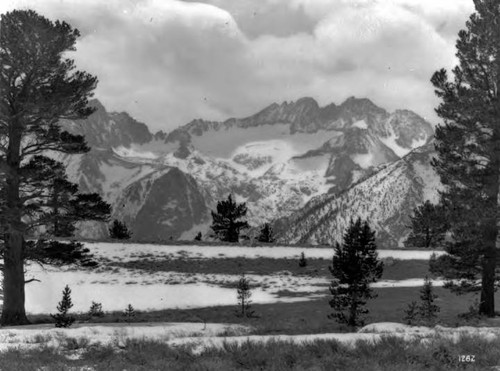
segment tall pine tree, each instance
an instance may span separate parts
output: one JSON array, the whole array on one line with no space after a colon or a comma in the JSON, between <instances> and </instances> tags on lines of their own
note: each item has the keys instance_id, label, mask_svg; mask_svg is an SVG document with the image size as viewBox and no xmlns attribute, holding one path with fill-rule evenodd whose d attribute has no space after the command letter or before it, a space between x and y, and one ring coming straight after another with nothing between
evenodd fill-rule
<instances>
[{"instance_id":1,"label":"tall pine tree","mask_svg":"<svg viewBox=\"0 0 500 371\"><path fill-rule=\"evenodd\" d=\"M240 231L249 227L248 223L241 219L246 216L247 208L245 203L238 204L233 201L231 193L226 200L219 201L217 205L217 211L211 213L213 220L211 228L219 239L222 241L233 242L238 242Z\"/></svg>"},{"instance_id":2,"label":"tall pine tree","mask_svg":"<svg viewBox=\"0 0 500 371\"><path fill-rule=\"evenodd\" d=\"M71 219L60 218L63 205L71 204L69 215L79 219L85 213L85 219L99 218L103 215L94 215L87 202L100 203L99 198L91 195L77 196L71 188L64 191L65 197L55 196L58 188L56 179L64 179L59 171L59 163L53 169L47 156L48 151L70 154L84 153L89 150L83 137L62 131L59 125L61 119L84 119L94 111L87 104L97 83L96 78L82 71L77 71L73 60L66 58L67 52L74 51L79 32L64 22L53 22L31 10L17 10L1 15L0 20L0 218L3 265L3 308L0 323L4 325L16 325L28 323L25 311L25 260L38 253L47 245L27 244L25 239L30 230L36 226L44 225L59 234L60 228L70 228Z\"/></svg>"},{"instance_id":3,"label":"tall pine tree","mask_svg":"<svg viewBox=\"0 0 500 371\"><path fill-rule=\"evenodd\" d=\"M441 102L436 111L445 123L436 128L436 143L437 157L432 163L446 189L441 195L441 203L446 209L452 240L445 248L449 255L435 260L434 272L444 274L449 278L448 287L459 291L474 288L479 278L481 295L479 312L490 317L495 316L494 296L495 286L497 282L496 271L498 225L499 221L498 208L500 169L500 96L498 90L500 86L500 5L498 0L474 0L475 10L466 24L466 29L460 31L456 45L459 64L453 70L454 79L450 81L446 70L442 69L434 74L431 81Z\"/></svg>"},{"instance_id":4,"label":"tall pine tree","mask_svg":"<svg viewBox=\"0 0 500 371\"><path fill-rule=\"evenodd\" d=\"M423 247L428 248L435 247L439 247L443 241L446 233L449 227L447 219L445 214L444 209L441 205L434 205L428 199L424 204L415 208L412 216L410 216L411 222L411 232L407 239L403 242L406 247Z\"/></svg>"}]
</instances>

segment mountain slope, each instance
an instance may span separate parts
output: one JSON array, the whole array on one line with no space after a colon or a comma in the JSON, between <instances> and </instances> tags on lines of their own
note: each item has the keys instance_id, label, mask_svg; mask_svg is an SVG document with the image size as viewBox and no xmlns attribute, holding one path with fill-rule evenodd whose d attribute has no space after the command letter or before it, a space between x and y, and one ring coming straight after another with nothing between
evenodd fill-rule
<instances>
[{"instance_id":1,"label":"mountain slope","mask_svg":"<svg viewBox=\"0 0 500 371\"><path fill-rule=\"evenodd\" d=\"M432 202L437 202L437 191L440 187L439 178L430 165L430 161L434 154L434 148L432 142L411 152L403 158L386 166L371 176L339 194L329 194L318 197L310 201L304 208L288 217L277 221L276 228L279 233L279 239L291 243L324 243L331 244L336 241L341 242L343 234L351 218L359 218L368 219L373 229L377 231L377 240L382 247L401 247L403 239L409 232L406 226L409 222L409 217L414 207L428 199Z\"/></svg>"}]
</instances>

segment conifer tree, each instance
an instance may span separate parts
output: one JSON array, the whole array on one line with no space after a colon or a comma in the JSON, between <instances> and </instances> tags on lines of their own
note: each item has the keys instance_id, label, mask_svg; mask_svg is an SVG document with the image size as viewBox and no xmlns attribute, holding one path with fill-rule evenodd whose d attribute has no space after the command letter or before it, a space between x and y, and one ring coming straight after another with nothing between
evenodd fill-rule
<instances>
[{"instance_id":1,"label":"conifer tree","mask_svg":"<svg viewBox=\"0 0 500 371\"><path fill-rule=\"evenodd\" d=\"M369 284L376 281L383 275L383 264L378 258L375 240L375 233L371 229L367 221L362 222L359 217L355 222L351 220L343 238L343 246L337 243L335 247L335 253L332 264L329 268L334 278L330 287L330 291L333 297L330 301L330 306L336 311L328 317L334 318L340 323L345 323L350 326L363 325L362 315L369 312L365 307L368 299L376 297Z\"/></svg>"},{"instance_id":2,"label":"conifer tree","mask_svg":"<svg viewBox=\"0 0 500 371\"><path fill-rule=\"evenodd\" d=\"M424 248L438 247L444 241L445 234L448 229L448 223L442 206L432 204L428 199L424 204L415 208L412 216L410 216L411 222L411 232L407 239L403 242L406 247L426 247Z\"/></svg>"},{"instance_id":3,"label":"conifer tree","mask_svg":"<svg viewBox=\"0 0 500 371\"><path fill-rule=\"evenodd\" d=\"M431 80L441 103L435 111L445 121L435 129L437 158L431 162L445 187L440 203L445 207L452 240L444 247L449 255L437 258L434 265L434 273L441 274L450 279L447 286L456 292L474 289L481 290L479 312L490 317L495 316L494 293L498 278L496 271L498 226L499 222L498 203L500 184L500 97L499 93L500 79L500 9L498 0L474 0L475 12L470 16L465 29L459 32L456 45L459 64L452 70L454 78L450 81L446 70L442 69L434 74Z\"/></svg>"},{"instance_id":4,"label":"conifer tree","mask_svg":"<svg viewBox=\"0 0 500 371\"><path fill-rule=\"evenodd\" d=\"M424 280L424 284L420 291L420 304L418 308L420 317L425 320L427 324L433 324L437 316L437 314L440 310L439 306L435 304L435 300L438 296L434 294L432 283L428 277L426 276Z\"/></svg>"},{"instance_id":5,"label":"conifer tree","mask_svg":"<svg viewBox=\"0 0 500 371\"><path fill-rule=\"evenodd\" d=\"M198 232L194 239L196 241L201 241L202 239L202 233L200 232Z\"/></svg>"},{"instance_id":6,"label":"conifer tree","mask_svg":"<svg viewBox=\"0 0 500 371\"><path fill-rule=\"evenodd\" d=\"M304 252L301 252L301 254L299 260L299 267L306 267L307 265L307 260L305 256Z\"/></svg>"},{"instance_id":7,"label":"conifer tree","mask_svg":"<svg viewBox=\"0 0 500 371\"><path fill-rule=\"evenodd\" d=\"M92 301L92 303L89 309L88 315L91 317L103 317L104 315L104 313L102 309L102 304L97 302Z\"/></svg>"},{"instance_id":8,"label":"conifer tree","mask_svg":"<svg viewBox=\"0 0 500 371\"><path fill-rule=\"evenodd\" d=\"M59 313L54 315L50 315L55 319L55 327L62 328L70 327L76 319L73 317L68 315L68 311L73 306L71 298L71 291L68 285L66 285L63 291L63 295L62 299L58 304L57 309Z\"/></svg>"},{"instance_id":9,"label":"conifer tree","mask_svg":"<svg viewBox=\"0 0 500 371\"><path fill-rule=\"evenodd\" d=\"M115 219L109 229L109 233L111 238L114 239L130 239L131 237L131 233L128 229L125 223L119 221Z\"/></svg>"},{"instance_id":10,"label":"conifer tree","mask_svg":"<svg viewBox=\"0 0 500 371\"><path fill-rule=\"evenodd\" d=\"M128 304L128 305L123 313L126 318L126 321L129 322L136 316L136 314L135 310L131 304Z\"/></svg>"},{"instance_id":11,"label":"conifer tree","mask_svg":"<svg viewBox=\"0 0 500 371\"><path fill-rule=\"evenodd\" d=\"M247 208L245 203L238 204L233 201L231 193L226 200L218 201L216 212L211 212L213 220L211 227L215 234L221 241L234 242L238 242L240 231L249 227L248 223L241 219L245 217L247 212Z\"/></svg>"},{"instance_id":12,"label":"conifer tree","mask_svg":"<svg viewBox=\"0 0 500 371\"><path fill-rule=\"evenodd\" d=\"M251 299L252 294L249 280L243 274L239 280L237 286L237 301L238 299L237 315L243 317L250 317L254 315L254 311L251 310Z\"/></svg>"},{"instance_id":13,"label":"conifer tree","mask_svg":"<svg viewBox=\"0 0 500 371\"><path fill-rule=\"evenodd\" d=\"M265 222L261 228L260 233L258 237L258 241L261 242L267 243L271 243L275 242L275 240L273 230L270 224Z\"/></svg>"},{"instance_id":14,"label":"conifer tree","mask_svg":"<svg viewBox=\"0 0 500 371\"><path fill-rule=\"evenodd\" d=\"M24 262L29 257L25 252L35 247L27 248L26 237L31 229L44 225L54 226L58 211L50 216L50 210L54 211L54 206L51 202L50 192L55 190L53 181L60 176L55 169L51 169L46 155L48 151L70 154L86 153L89 149L83 137L62 131L59 124L62 119L76 120L86 118L94 111L87 104L97 83L96 78L82 71L76 71L74 61L65 57L69 51L74 51L79 32L64 22L53 22L31 10L16 10L1 15L0 22L0 232L2 243L4 300L1 321L1 325L17 325L29 323L25 313ZM88 210L84 202L76 202L79 211ZM66 219L64 228L70 228ZM94 215L86 215L92 221Z\"/></svg>"},{"instance_id":15,"label":"conifer tree","mask_svg":"<svg viewBox=\"0 0 500 371\"><path fill-rule=\"evenodd\" d=\"M402 319L409 325L414 325L419 316L419 307L417 301L413 301L408 304L406 309L404 311L405 315Z\"/></svg>"}]
</instances>

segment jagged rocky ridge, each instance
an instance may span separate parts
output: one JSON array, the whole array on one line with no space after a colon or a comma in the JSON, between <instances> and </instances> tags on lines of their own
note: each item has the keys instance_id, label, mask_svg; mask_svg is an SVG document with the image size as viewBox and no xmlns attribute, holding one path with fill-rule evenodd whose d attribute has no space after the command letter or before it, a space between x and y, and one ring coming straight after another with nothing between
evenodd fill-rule
<instances>
[{"instance_id":1,"label":"jagged rocky ridge","mask_svg":"<svg viewBox=\"0 0 500 371\"><path fill-rule=\"evenodd\" d=\"M397 163L414 148L429 143L433 134L431 125L411 111L400 110L390 114L367 99L350 98L340 105L331 104L322 108L311 98L304 98L295 102L271 105L255 115L242 119L230 119L223 122L194 121L167 134L160 132L152 135L146 125L138 122L125 113L108 113L98 101L92 102L98 110L86 120L62 122L63 127L71 132L85 135L93 151L83 155L64 157L71 179L79 183L82 190L101 193L113 206L113 217L124 220L134 232L134 237L140 240L191 238L199 231L207 232L210 219L210 209L214 209L217 201L232 193L241 201L246 201L249 208L249 222L254 225L280 218L276 226L282 226L280 235L285 241L318 243L333 239L336 232L328 232L329 226L311 228L315 218L303 219L303 213L310 214L311 205L330 204L333 199L349 204L342 196L359 186L362 179L371 179ZM417 194L406 203L402 203L399 211L402 216L398 219L394 208L388 208L384 215L380 214L377 224L393 241L396 233L404 233L399 229L385 226L404 217L423 195ZM101 238L107 234L105 226L83 225L80 232L85 237ZM356 198L371 200L369 187L365 194L356 193ZM419 187L413 185L395 192L403 194ZM399 180L405 172L390 174Z\"/></svg>"}]
</instances>

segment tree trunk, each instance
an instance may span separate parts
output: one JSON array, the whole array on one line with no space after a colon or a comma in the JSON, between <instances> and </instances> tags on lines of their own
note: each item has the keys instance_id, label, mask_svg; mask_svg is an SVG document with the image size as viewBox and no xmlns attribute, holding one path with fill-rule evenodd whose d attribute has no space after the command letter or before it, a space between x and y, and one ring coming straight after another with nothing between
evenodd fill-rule
<instances>
[{"instance_id":1,"label":"tree trunk","mask_svg":"<svg viewBox=\"0 0 500 371\"><path fill-rule=\"evenodd\" d=\"M4 254L3 285L3 293L4 297L1 321L1 325L23 325L29 323L25 311L25 293L24 262L23 258L24 242L22 233L14 233L6 234L6 248Z\"/></svg>"},{"instance_id":2,"label":"tree trunk","mask_svg":"<svg viewBox=\"0 0 500 371\"><path fill-rule=\"evenodd\" d=\"M496 245L498 233L497 218L497 211L495 210L494 216L486 220L484 239L484 254L482 264L481 292L479 309L479 313L491 317L495 317L495 287L497 251ZM493 169L494 173L491 178L491 181L496 181L492 184L488 184L490 198L493 202L498 203L498 190L499 173L498 169ZM497 188L497 190L493 196L493 188ZM498 165L498 161L495 166L496 168Z\"/></svg>"},{"instance_id":3,"label":"tree trunk","mask_svg":"<svg viewBox=\"0 0 500 371\"><path fill-rule=\"evenodd\" d=\"M6 159L7 168L5 190L5 204L6 230L4 244L3 288L4 292L2 315L0 321L1 325L21 325L29 323L25 311L25 292L24 287L25 283L24 274L24 234L25 228L22 219L22 204L20 198L20 178L19 174L20 164L20 151L22 132L22 125L18 122L12 122L9 126L9 144Z\"/></svg>"},{"instance_id":4,"label":"tree trunk","mask_svg":"<svg viewBox=\"0 0 500 371\"><path fill-rule=\"evenodd\" d=\"M356 314L357 310L357 286L353 286L353 291L351 295L351 301L349 313L348 325L352 327L356 327L357 318Z\"/></svg>"},{"instance_id":5,"label":"tree trunk","mask_svg":"<svg viewBox=\"0 0 500 371\"><path fill-rule=\"evenodd\" d=\"M487 222L485 237L485 248L482 267L481 298L480 299L479 313L491 317L495 317L495 289L497 250L497 243L499 223L498 207L499 203L500 179L500 95L497 93L494 110L495 114L494 122L492 124L493 128L492 149L491 174L488 180L487 189L486 189L489 200L496 206L494 214ZM500 49L498 48L496 57L497 63L497 77L496 86L500 88Z\"/></svg>"},{"instance_id":6,"label":"tree trunk","mask_svg":"<svg viewBox=\"0 0 500 371\"><path fill-rule=\"evenodd\" d=\"M490 202L495 205L494 213L485 220L484 247L484 254L482 264L482 272L481 291L479 313L491 317L495 317L495 289L497 250L498 224L498 204L500 181L500 123L494 123L493 132L492 144L491 173L488 177L485 191ZM500 120L500 100L497 104L496 117Z\"/></svg>"}]
</instances>

